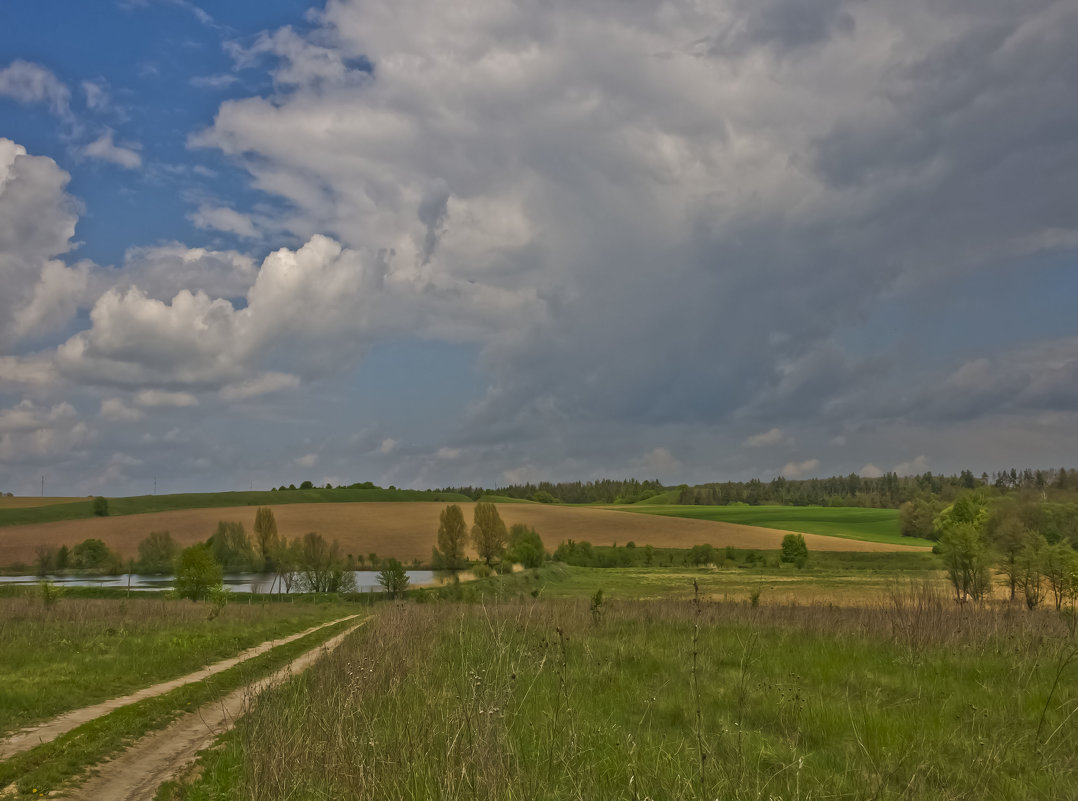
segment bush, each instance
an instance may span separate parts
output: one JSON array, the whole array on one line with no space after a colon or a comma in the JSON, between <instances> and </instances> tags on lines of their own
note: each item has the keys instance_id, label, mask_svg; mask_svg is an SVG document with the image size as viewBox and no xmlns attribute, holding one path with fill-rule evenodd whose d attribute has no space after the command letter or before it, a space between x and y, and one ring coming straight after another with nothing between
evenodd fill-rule
<instances>
[{"instance_id":1,"label":"bush","mask_svg":"<svg viewBox=\"0 0 1078 801\"><path fill-rule=\"evenodd\" d=\"M799 534L788 534L782 539L780 560L785 563L793 563L800 567L804 565L808 556L808 549L803 535Z\"/></svg>"},{"instance_id":2,"label":"bush","mask_svg":"<svg viewBox=\"0 0 1078 801\"><path fill-rule=\"evenodd\" d=\"M197 544L182 551L177 561L174 591L178 597L198 601L210 597L211 591L218 589L222 586L223 571L221 566L214 558L209 548L202 544Z\"/></svg>"},{"instance_id":3,"label":"bush","mask_svg":"<svg viewBox=\"0 0 1078 801\"><path fill-rule=\"evenodd\" d=\"M99 516L109 516L108 500L104 497L99 496L94 498L92 506L94 515Z\"/></svg>"},{"instance_id":4,"label":"bush","mask_svg":"<svg viewBox=\"0 0 1078 801\"><path fill-rule=\"evenodd\" d=\"M693 565L702 566L714 562L716 557L716 553L714 547L709 544L695 545L690 549L689 560Z\"/></svg>"},{"instance_id":5,"label":"bush","mask_svg":"<svg viewBox=\"0 0 1078 801\"><path fill-rule=\"evenodd\" d=\"M115 558L102 540L94 538L90 538L76 545L71 554L71 561L74 568L82 570L106 569Z\"/></svg>"},{"instance_id":6,"label":"bush","mask_svg":"<svg viewBox=\"0 0 1078 801\"><path fill-rule=\"evenodd\" d=\"M509 529L508 544L506 558L512 562L521 563L527 568L541 567L546 555L541 538L535 530L523 524L515 524Z\"/></svg>"}]
</instances>

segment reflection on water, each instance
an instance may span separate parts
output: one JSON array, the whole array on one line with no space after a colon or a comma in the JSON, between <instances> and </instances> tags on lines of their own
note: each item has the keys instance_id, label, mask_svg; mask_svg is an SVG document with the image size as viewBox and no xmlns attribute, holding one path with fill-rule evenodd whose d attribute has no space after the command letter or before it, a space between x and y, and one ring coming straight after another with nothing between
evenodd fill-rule
<instances>
[{"instance_id":1,"label":"reflection on water","mask_svg":"<svg viewBox=\"0 0 1078 801\"><path fill-rule=\"evenodd\" d=\"M123 574L115 576L47 576L43 578L60 587L104 587L125 589L129 588L134 591L167 590L173 588L174 576ZM275 574L228 574L223 577L224 586L235 593L252 593L285 592ZM376 571L354 571L356 589L361 592L377 592L382 590ZM431 570L408 570L407 574L411 586L428 585L441 582ZM0 585L35 585L44 579L36 576L0 576Z\"/></svg>"}]
</instances>

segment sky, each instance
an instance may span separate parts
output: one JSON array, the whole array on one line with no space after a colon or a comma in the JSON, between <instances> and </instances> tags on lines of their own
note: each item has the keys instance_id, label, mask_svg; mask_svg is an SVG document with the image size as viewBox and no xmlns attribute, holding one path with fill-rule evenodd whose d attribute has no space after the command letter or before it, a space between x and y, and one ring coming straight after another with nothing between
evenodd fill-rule
<instances>
[{"instance_id":1,"label":"sky","mask_svg":"<svg viewBox=\"0 0 1078 801\"><path fill-rule=\"evenodd\" d=\"M1076 466L1078 419L1078 4L1068 0L723 0L711 2L345 0L207 4L180 0L40 1L0 4L0 492L88 495L254 489L304 481L430 487L636 476L671 483L817 476Z\"/></svg>"}]
</instances>

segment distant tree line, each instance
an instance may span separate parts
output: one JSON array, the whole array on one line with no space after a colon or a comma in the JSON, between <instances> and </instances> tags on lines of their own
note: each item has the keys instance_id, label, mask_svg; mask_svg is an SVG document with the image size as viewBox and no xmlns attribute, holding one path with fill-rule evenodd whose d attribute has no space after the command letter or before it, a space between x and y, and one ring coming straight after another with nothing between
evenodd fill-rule
<instances>
[{"instance_id":1,"label":"distant tree line","mask_svg":"<svg viewBox=\"0 0 1078 801\"><path fill-rule=\"evenodd\" d=\"M575 504L590 503L634 503L661 494L667 490L658 480L642 481L635 479L613 480L609 478L595 481L581 482L545 482L508 485L491 489L472 486L442 488L436 491L461 494L476 500L485 495L491 495L550 503L555 502Z\"/></svg>"},{"instance_id":2,"label":"distant tree line","mask_svg":"<svg viewBox=\"0 0 1078 801\"><path fill-rule=\"evenodd\" d=\"M474 486L448 487L438 491L459 493L474 499L491 495L545 502L629 504L663 496L662 500L676 504L699 505L726 505L730 504L899 508L905 503L928 498L948 504L964 491L987 488L1000 495L1018 491L1042 492L1048 499L1078 500L1078 470L1065 468L1051 469L1010 468L978 476L968 469L954 475L935 474L929 471L919 475L903 476L890 472L878 477L866 477L855 474L825 478L789 479L779 476L767 482L757 478L746 481L711 482L693 485L665 486L658 481L618 480L605 479L586 482L544 482L507 485L488 489Z\"/></svg>"}]
</instances>

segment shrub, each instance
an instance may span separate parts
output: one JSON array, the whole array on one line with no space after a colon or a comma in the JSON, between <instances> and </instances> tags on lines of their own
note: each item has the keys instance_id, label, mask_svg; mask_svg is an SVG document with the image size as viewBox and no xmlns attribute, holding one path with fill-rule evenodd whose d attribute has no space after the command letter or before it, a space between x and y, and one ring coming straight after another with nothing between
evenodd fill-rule
<instances>
[{"instance_id":1,"label":"shrub","mask_svg":"<svg viewBox=\"0 0 1078 801\"><path fill-rule=\"evenodd\" d=\"M808 549L804 538L802 534L788 534L782 539L780 560L785 563L793 563L800 567L804 565L808 555Z\"/></svg>"},{"instance_id":2,"label":"shrub","mask_svg":"<svg viewBox=\"0 0 1078 801\"><path fill-rule=\"evenodd\" d=\"M108 500L104 497L98 496L93 499L92 508L95 516L109 516Z\"/></svg>"},{"instance_id":3,"label":"shrub","mask_svg":"<svg viewBox=\"0 0 1078 801\"><path fill-rule=\"evenodd\" d=\"M713 546L709 544L695 545L690 549L689 556L689 560L691 564L699 566L711 563L715 560L715 550Z\"/></svg>"},{"instance_id":4,"label":"shrub","mask_svg":"<svg viewBox=\"0 0 1078 801\"><path fill-rule=\"evenodd\" d=\"M506 557L512 562L520 563L529 568L541 567L546 555L541 538L535 530L523 524L514 524L509 531Z\"/></svg>"},{"instance_id":5,"label":"shrub","mask_svg":"<svg viewBox=\"0 0 1078 801\"><path fill-rule=\"evenodd\" d=\"M106 569L113 560L113 556L108 548L102 540L91 537L76 545L72 551L71 558L74 568L82 570Z\"/></svg>"}]
</instances>

